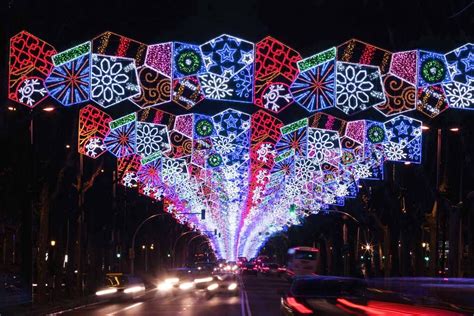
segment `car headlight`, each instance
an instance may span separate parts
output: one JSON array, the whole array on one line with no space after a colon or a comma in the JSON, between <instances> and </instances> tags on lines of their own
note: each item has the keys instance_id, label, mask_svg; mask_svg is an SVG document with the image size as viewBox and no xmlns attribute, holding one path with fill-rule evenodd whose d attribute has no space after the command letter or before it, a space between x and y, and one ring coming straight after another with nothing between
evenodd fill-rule
<instances>
[{"instance_id":1,"label":"car headlight","mask_svg":"<svg viewBox=\"0 0 474 316\"><path fill-rule=\"evenodd\" d=\"M187 290L191 289L194 285L194 283L192 282L185 282L181 284L180 283L179 288L182 290Z\"/></svg>"},{"instance_id":2,"label":"car headlight","mask_svg":"<svg viewBox=\"0 0 474 316\"><path fill-rule=\"evenodd\" d=\"M181 280L178 278L168 278L163 282L168 283L169 283L173 285L174 284L178 283Z\"/></svg>"},{"instance_id":3,"label":"car headlight","mask_svg":"<svg viewBox=\"0 0 474 316\"><path fill-rule=\"evenodd\" d=\"M233 290L237 289L237 283L232 283L228 286L228 290L230 291L234 291Z\"/></svg>"},{"instance_id":4,"label":"car headlight","mask_svg":"<svg viewBox=\"0 0 474 316\"><path fill-rule=\"evenodd\" d=\"M214 283L212 284L207 287L207 290L212 291L216 290L219 286L217 283Z\"/></svg>"},{"instance_id":5,"label":"car headlight","mask_svg":"<svg viewBox=\"0 0 474 316\"><path fill-rule=\"evenodd\" d=\"M211 277L208 277L204 278L199 278L194 280L194 283L207 283L212 281L214 279Z\"/></svg>"},{"instance_id":6,"label":"car headlight","mask_svg":"<svg viewBox=\"0 0 474 316\"><path fill-rule=\"evenodd\" d=\"M112 294L117 292L117 289L115 288L109 288L107 289L101 290L96 292L95 294L98 296L106 295L108 294Z\"/></svg>"},{"instance_id":7,"label":"car headlight","mask_svg":"<svg viewBox=\"0 0 474 316\"><path fill-rule=\"evenodd\" d=\"M134 286L132 287L126 288L124 291L124 293L128 294L143 291L145 290L145 287L141 286Z\"/></svg>"},{"instance_id":8,"label":"car headlight","mask_svg":"<svg viewBox=\"0 0 474 316\"><path fill-rule=\"evenodd\" d=\"M173 288L173 284L168 282L163 282L159 284L157 288L158 288L158 291L163 292L165 292L171 290Z\"/></svg>"}]
</instances>

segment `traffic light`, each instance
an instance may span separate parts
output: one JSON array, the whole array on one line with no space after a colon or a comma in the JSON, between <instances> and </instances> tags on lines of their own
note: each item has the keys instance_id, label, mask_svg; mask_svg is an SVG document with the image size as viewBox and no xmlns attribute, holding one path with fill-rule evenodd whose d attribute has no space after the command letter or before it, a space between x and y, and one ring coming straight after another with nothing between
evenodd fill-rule
<instances>
[{"instance_id":1,"label":"traffic light","mask_svg":"<svg viewBox=\"0 0 474 316\"><path fill-rule=\"evenodd\" d=\"M217 234L217 229L214 229L214 236L218 235Z\"/></svg>"},{"instance_id":2,"label":"traffic light","mask_svg":"<svg viewBox=\"0 0 474 316\"><path fill-rule=\"evenodd\" d=\"M205 220L205 210L203 210L205 209L201 210L201 220Z\"/></svg>"},{"instance_id":3,"label":"traffic light","mask_svg":"<svg viewBox=\"0 0 474 316\"><path fill-rule=\"evenodd\" d=\"M295 204L291 204L289 210L290 214L295 214L296 209L296 205Z\"/></svg>"}]
</instances>

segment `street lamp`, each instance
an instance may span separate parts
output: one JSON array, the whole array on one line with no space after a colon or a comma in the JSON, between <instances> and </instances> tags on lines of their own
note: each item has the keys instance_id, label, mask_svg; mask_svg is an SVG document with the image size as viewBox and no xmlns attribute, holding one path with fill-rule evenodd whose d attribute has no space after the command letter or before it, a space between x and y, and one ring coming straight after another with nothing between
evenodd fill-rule
<instances>
[{"instance_id":1,"label":"street lamp","mask_svg":"<svg viewBox=\"0 0 474 316\"><path fill-rule=\"evenodd\" d=\"M51 240L50 243L50 244L53 248L56 244L56 241L55 240Z\"/></svg>"},{"instance_id":2,"label":"street lamp","mask_svg":"<svg viewBox=\"0 0 474 316\"><path fill-rule=\"evenodd\" d=\"M129 249L130 269L132 276L134 273L134 268L135 248L135 239L138 232L143 225L148 221L156 217L161 216L168 214L169 213L161 213L159 214L154 214L148 217L141 222L136 229L133 235L132 240L132 244L130 249Z\"/></svg>"},{"instance_id":3,"label":"street lamp","mask_svg":"<svg viewBox=\"0 0 474 316\"><path fill-rule=\"evenodd\" d=\"M175 241L174 245L173 246L172 252L173 256L172 266L174 267L175 265L176 252L175 252L178 241L183 237L191 233L196 233L196 232L200 234L200 232L192 230L191 231L185 232L180 235Z\"/></svg>"},{"instance_id":4,"label":"street lamp","mask_svg":"<svg viewBox=\"0 0 474 316\"><path fill-rule=\"evenodd\" d=\"M42 110L46 112L51 112L55 110L56 109L52 106L46 106L48 107L44 107Z\"/></svg>"}]
</instances>

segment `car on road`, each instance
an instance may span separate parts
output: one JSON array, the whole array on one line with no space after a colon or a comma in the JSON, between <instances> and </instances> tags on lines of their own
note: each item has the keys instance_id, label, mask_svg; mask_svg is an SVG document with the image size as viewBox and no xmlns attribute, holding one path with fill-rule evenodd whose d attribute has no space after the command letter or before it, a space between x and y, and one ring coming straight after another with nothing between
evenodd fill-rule
<instances>
[{"instance_id":1,"label":"car on road","mask_svg":"<svg viewBox=\"0 0 474 316\"><path fill-rule=\"evenodd\" d=\"M99 297L103 299L114 299L123 300L136 299L142 297L145 293L145 285L142 279L136 276L120 273L107 273L104 281L104 285L97 290L95 294Z\"/></svg>"},{"instance_id":2,"label":"car on road","mask_svg":"<svg viewBox=\"0 0 474 316\"><path fill-rule=\"evenodd\" d=\"M249 274L253 275L257 275L258 270L257 266L253 263L246 263L248 264L244 264L241 268L241 274L244 275Z\"/></svg>"},{"instance_id":3,"label":"car on road","mask_svg":"<svg viewBox=\"0 0 474 316\"><path fill-rule=\"evenodd\" d=\"M238 295L239 291L239 284L238 279L236 274L230 273L222 273L215 275L212 282L208 283L206 290L206 298L209 299L217 295L230 295L234 296Z\"/></svg>"},{"instance_id":4,"label":"car on road","mask_svg":"<svg viewBox=\"0 0 474 316\"><path fill-rule=\"evenodd\" d=\"M431 315L444 316L459 315L461 314L435 307L419 306L409 300L400 298L399 300L384 301L379 294L380 290L368 288L364 279L342 277L326 276L302 276L294 279L289 291L281 297L281 315L287 316L316 315Z\"/></svg>"},{"instance_id":5,"label":"car on road","mask_svg":"<svg viewBox=\"0 0 474 316\"><path fill-rule=\"evenodd\" d=\"M280 269L280 265L276 263L262 263L259 267L258 271L261 275L268 276L280 276L282 272Z\"/></svg>"}]
</instances>

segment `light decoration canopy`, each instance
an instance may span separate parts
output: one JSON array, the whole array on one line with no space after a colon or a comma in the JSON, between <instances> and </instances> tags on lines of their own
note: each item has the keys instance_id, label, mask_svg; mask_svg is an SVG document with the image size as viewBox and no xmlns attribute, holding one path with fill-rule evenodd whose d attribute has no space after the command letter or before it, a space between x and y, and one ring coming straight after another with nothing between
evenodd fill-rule
<instances>
[{"instance_id":1,"label":"light decoration canopy","mask_svg":"<svg viewBox=\"0 0 474 316\"><path fill-rule=\"evenodd\" d=\"M11 39L8 98L32 109L48 98L65 106L80 106L78 152L94 159L108 152L117 158L117 182L149 198L163 201L165 208L178 222L201 231L217 231L221 237L210 236L209 241L217 256L233 260L239 256L254 257L268 237L293 225L299 225L306 216L344 205L348 199L357 198L359 181L384 179L384 162L405 163L422 163L422 122L410 116L415 109L430 119L441 114L449 108L453 110L473 109L472 62L472 44L467 44L445 54L419 50L393 53L358 40L352 40L304 58L294 49L271 37L267 37L256 43L225 34L199 45L171 42L148 45L112 32L106 32L91 40L58 53L51 45L27 32L20 32ZM215 113L211 107L202 114L189 111L205 99L221 102L243 102L249 113L230 108ZM387 117L382 121L370 120L364 114L377 111ZM289 107L299 107L294 120L289 119ZM174 109L179 106L181 111L174 113L164 112L160 107ZM203 209L207 211L205 221L198 216ZM131 106L140 107L137 112L130 112ZM358 120L350 119L357 113Z\"/></svg>"}]
</instances>

